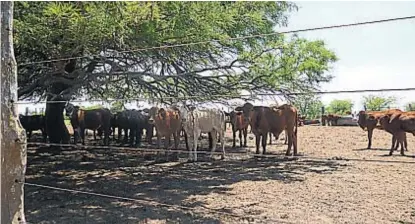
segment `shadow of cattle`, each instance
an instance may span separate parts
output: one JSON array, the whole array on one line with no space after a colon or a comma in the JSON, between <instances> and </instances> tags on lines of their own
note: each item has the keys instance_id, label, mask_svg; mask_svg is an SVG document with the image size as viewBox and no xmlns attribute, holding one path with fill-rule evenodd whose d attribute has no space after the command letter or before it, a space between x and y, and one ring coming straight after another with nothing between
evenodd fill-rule
<instances>
[{"instance_id":1,"label":"shadow of cattle","mask_svg":"<svg viewBox=\"0 0 415 224\"><path fill-rule=\"evenodd\" d=\"M300 182L305 180L304 174L312 172L323 175L341 170L345 166L335 161L322 161L264 158L201 162L193 163L180 162L148 165L143 157L143 153L119 150L100 149L84 150L75 149L55 151L44 149L40 150L29 148L26 182L112 195L145 200L145 201L129 201L91 196L29 186L25 186L25 207L28 223L146 223L146 220L160 220L156 223L220 223L224 221L233 222L241 222L245 221L233 216L243 216L243 214L234 214L230 209L224 208L216 210L209 208L207 202L199 200L194 201L188 198L197 195L208 195L214 193L222 195L231 194L231 185L243 181L261 181L272 180L284 183ZM159 203L174 205L185 206L190 209L159 205ZM234 215L217 214L218 211Z\"/></svg>"}]
</instances>

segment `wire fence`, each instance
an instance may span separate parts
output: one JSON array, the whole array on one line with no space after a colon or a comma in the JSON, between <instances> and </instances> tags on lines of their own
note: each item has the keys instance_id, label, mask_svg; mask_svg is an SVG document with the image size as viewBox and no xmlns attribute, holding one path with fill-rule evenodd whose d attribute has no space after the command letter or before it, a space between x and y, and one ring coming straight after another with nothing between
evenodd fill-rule
<instances>
[{"instance_id":1,"label":"wire fence","mask_svg":"<svg viewBox=\"0 0 415 224\"><path fill-rule=\"evenodd\" d=\"M182 96L160 97L146 97L128 98L106 99L97 99L75 100L68 100L71 102L75 102L79 103L86 102L106 102L129 101L133 101L163 99L189 100L192 99L215 98L226 98L226 97L238 99L247 98L255 96L282 96L289 95L287 96L310 95L338 94L347 93L356 93L379 92L392 92L411 91L415 91L415 87L408 88L394 88L372 89L348 90L322 91L301 92L283 93L268 93L246 94L233 94L211 95L189 96ZM52 101L24 101L12 102L15 104L24 104L57 103L67 103L67 101L60 100L56 101L50 100Z\"/></svg>"}]
</instances>

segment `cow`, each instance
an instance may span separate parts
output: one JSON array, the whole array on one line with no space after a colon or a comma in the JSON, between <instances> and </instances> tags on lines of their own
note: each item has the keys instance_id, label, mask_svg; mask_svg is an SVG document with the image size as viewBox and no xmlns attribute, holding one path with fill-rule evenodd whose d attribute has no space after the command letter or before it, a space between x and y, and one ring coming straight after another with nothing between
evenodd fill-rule
<instances>
[{"instance_id":1,"label":"cow","mask_svg":"<svg viewBox=\"0 0 415 224\"><path fill-rule=\"evenodd\" d=\"M197 151L198 139L201 133L210 133L212 140L211 155L212 157L216 147L218 133L219 135L222 150L222 154L221 158L224 159L225 157L225 118L225 114L223 111L216 109L197 109L194 107L187 108L189 107L182 105L180 106L176 106L180 112L184 130L190 137L193 141L193 158L192 155L192 148L189 148L189 160L197 161Z\"/></svg>"},{"instance_id":2,"label":"cow","mask_svg":"<svg viewBox=\"0 0 415 224\"><path fill-rule=\"evenodd\" d=\"M148 121L150 125L154 125L157 133L157 147L160 148L161 138L164 137L165 139L165 149L168 149L171 140L171 136L173 135L174 141L174 146L177 150L180 142L180 133L182 129L182 123L179 110L175 108L164 108L152 107L149 111L149 119Z\"/></svg>"},{"instance_id":3,"label":"cow","mask_svg":"<svg viewBox=\"0 0 415 224\"><path fill-rule=\"evenodd\" d=\"M88 110L80 109L79 106L75 106L69 102L65 107L66 114L69 118L74 131L74 141L77 145L78 135L80 135L83 146L85 143L85 129L96 130L102 127L104 134L104 145L109 145L109 141L110 125L111 114L109 110L101 108Z\"/></svg>"},{"instance_id":4,"label":"cow","mask_svg":"<svg viewBox=\"0 0 415 224\"><path fill-rule=\"evenodd\" d=\"M143 131L147 126L148 118L141 112L137 110L133 109L128 109L118 113L116 119L116 123L118 127L119 136L122 129L124 132L124 139L121 144L127 143L129 137L129 145L132 147L139 147L141 144L141 140Z\"/></svg>"},{"instance_id":5,"label":"cow","mask_svg":"<svg viewBox=\"0 0 415 224\"><path fill-rule=\"evenodd\" d=\"M293 106L286 104L276 107L254 106L250 103L245 103L243 106L235 109L237 111L242 111L244 115L249 120L252 131L256 138L256 153L259 154L259 146L262 139L263 154L266 154L266 150L267 136L269 132L273 133L277 138L283 130L287 130L288 146L286 153L286 155L291 155L290 151L292 146L294 149L294 156L298 156L297 149L297 140L298 118L298 114L297 109Z\"/></svg>"},{"instance_id":6,"label":"cow","mask_svg":"<svg viewBox=\"0 0 415 224\"><path fill-rule=\"evenodd\" d=\"M402 113L398 112L391 115L385 114L380 116L378 120L378 125L382 126L381 127L380 129L384 129L388 133L392 134L392 144L389 155L393 155L392 154L395 149L396 151L399 146L400 143L401 147L401 155L404 155L404 149L408 150L407 147L407 140L405 131L402 130L400 126L401 125L400 120L399 118ZM391 118L394 117L393 119Z\"/></svg>"},{"instance_id":7,"label":"cow","mask_svg":"<svg viewBox=\"0 0 415 224\"><path fill-rule=\"evenodd\" d=\"M225 115L230 117L230 123L232 128L233 138L233 146L231 147L236 147L236 132L239 132L239 135L240 147L247 147L247 130L249 123L245 116L243 116L242 112L238 111L232 111L229 113L225 112ZM242 134L244 138L244 142L242 146L242 143Z\"/></svg>"},{"instance_id":8,"label":"cow","mask_svg":"<svg viewBox=\"0 0 415 224\"><path fill-rule=\"evenodd\" d=\"M31 138L32 132L32 131L39 130L41 131L43 138L43 142L46 142L47 140L47 136L45 122L45 116L43 115L33 115L29 116L23 115L19 115L19 119L23 127L26 131L29 140Z\"/></svg>"},{"instance_id":9,"label":"cow","mask_svg":"<svg viewBox=\"0 0 415 224\"><path fill-rule=\"evenodd\" d=\"M362 129L363 130L368 132L368 144L367 149L371 149L373 132L375 128L378 129L381 127L376 124L378 124L378 120L381 116L386 115L392 115L393 113L402 112L401 110L397 109L389 109L391 110L379 111L369 111L371 112L363 111L359 111L358 116L358 124Z\"/></svg>"}]
</instances>

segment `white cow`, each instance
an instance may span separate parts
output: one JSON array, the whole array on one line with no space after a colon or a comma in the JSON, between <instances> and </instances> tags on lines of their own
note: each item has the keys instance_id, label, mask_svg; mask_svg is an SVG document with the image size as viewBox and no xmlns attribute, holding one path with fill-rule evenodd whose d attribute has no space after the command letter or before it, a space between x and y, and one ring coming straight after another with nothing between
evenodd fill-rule
<instances>
[{"instance_id":1,"label":"white cow","mask_svg":"<svg viewBox=\"0 0 415 224\"><path fill-rule=\"evenodd\" d=\"M220 141L223 153L222 156L222 160L225 156L225 118L225 114L223 111L216 109L196 109L193 107L189 109L181 105L179 108L181 115L183 127L186 132L189 136L189 139L193 139L194 161L197 161L197 149L198 139L201 133L211 133L212 139L212 143L211 156L213 156L213 152L215 151L217 142L217 134L219 134ZM192 148L190 145L189 150L189 159L192 160Z\"/></svg>"}]
</instances>

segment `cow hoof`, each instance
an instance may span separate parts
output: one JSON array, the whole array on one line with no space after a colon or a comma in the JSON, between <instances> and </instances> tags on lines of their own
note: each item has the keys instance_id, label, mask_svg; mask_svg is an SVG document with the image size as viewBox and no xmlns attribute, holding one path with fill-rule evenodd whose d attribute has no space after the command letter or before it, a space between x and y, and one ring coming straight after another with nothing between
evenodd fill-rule
<instances>
[{"instance_id":1,"label":"cow hoof","mask_svg":"<svg viewBox=\"0 0 415 224\"><path fill-rule=\"evenodd\" d=\"M392 152L387 155L392 156Z\"/></svg>"},{"instance_id":2,"label":"cow hoof","mask_svg":"<svg viewBox=\"0 0 415 224\"><path fill-rule=\"evenodd\" d=\"M400 154L403 156L405 156L405 154L403 153Z\"/></svg>"}]
</instances>

